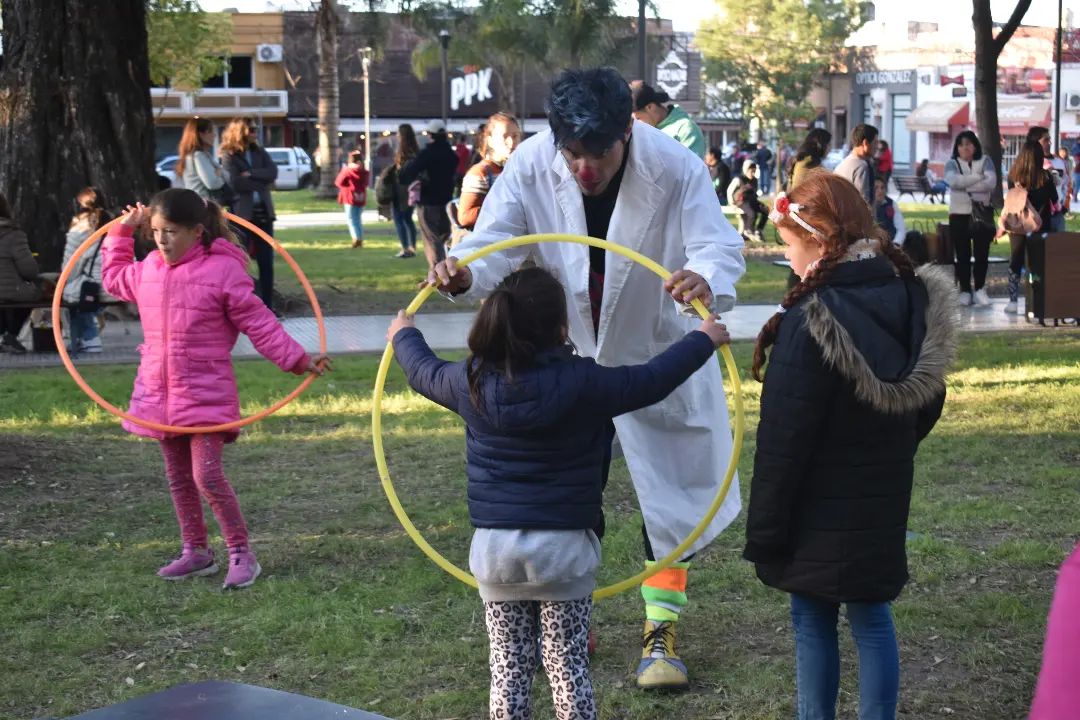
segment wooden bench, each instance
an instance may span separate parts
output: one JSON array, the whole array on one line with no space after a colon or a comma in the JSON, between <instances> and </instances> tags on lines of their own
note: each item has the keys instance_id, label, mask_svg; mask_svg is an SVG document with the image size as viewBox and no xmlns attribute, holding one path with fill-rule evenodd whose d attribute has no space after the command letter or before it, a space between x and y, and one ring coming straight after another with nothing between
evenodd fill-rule
<instances>
[{"instance_id":1,"label":"wooden bench","mask_svg":"<svg viewBox=\"0 0 1080 720\"><path fill-rule=\"evenodd\" d=\"M943 205L945 201L944 193L934 193L925 176L921 177L915 176L903 176L895 175L891 178L896 185L898 193L897 201L905 194L909 194L914 202L914 193L920 192L934 204L934 197L939 197Z\"/></svg>"},{"instance_id":2,"label":"wooden bench","mask_svg":"<svg viewBox=\"0 0 1080 720\"><path fill-rule=\"evenodd\" d=\"M36 352L56 352L52 339L52 328L35 328L31 327L31 351ZM29 301L0 301L0 312L9 309L27 309L31 310L42 309L52 309L52 297ZM122 300L114 300L101 301L100 307L120 306L128 304ZM78 303L61 302L61 308L70 309L76 307ZM46 330L47 335L38 335L41 330ZM39 344L43 346L38 348Z\"/></svg>"}]
</instances>

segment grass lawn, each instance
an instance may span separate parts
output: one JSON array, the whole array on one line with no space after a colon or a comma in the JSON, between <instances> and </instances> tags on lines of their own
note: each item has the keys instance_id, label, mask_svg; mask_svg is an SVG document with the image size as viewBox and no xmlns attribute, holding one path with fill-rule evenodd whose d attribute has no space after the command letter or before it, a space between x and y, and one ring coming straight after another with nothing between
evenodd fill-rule
<instances>
[{"instance_id":1,"label":"grass lawn","mask_svg":"<svg viewBox=\"0 0 1080 720\"><path fill-rule=\"evenodd\" d=\"M336 212L342 209L336 200L336 196L328 198L317 198L314 189L308 188L289 191L279 190L273 190L273 200L276 213L280 215L319 212ZM367 208L376 208L373 189L368 194Z\"/></svg>"},{"instance_id":2,"label":"grass lawn","mask_svg":"<svg viewBox=\"0 0 1080 720\"><path fill-rule=\"evenodd\" d=\"M247 431L226 453L226 466L246 512L265 573L252 590L222 595L218 578L168 585L153 575L179 544L156 446L128 435L84 397L61 370L8 371L0 380L0 717L65 716L179 684L214 678L279 688L408 719L483 718L487 688L486 640L479 597L432 566L402 533L382 496L371 455L368 413L375 357L344 357L333 375L271 419ZM1051 332L966 336L942 421L920 449L910 526L911 581L894 608L902 647L902 718L1013 718L1024 717L1036 674L1055 568L1076 538L1075 502L1080 486L1080 335ZM689 693L647 696L632 687L641 619L641 599L630 592L597 607L600 648L593 665L602 719L638 720L720 718L760 720L793 716L793 647L785 595L763 587L739 556L744 527L741 518L694 564L690 608L681 627L682 650L694 677ZM407 391L397 370L388 385L386 439L391 470L405 505L430 541L457 562L465 562L470 531L464 504L463 431L460 421ZM612 532L605 544L604 582L627 576L638 568L640 537L636 507L620 460L606 498ZM261 362L237 363L246 413L281 395L296 380ZM112 402L126 403L133 371L130 367L101 366L84 369L93 386ZM749 431L740 466L744 480L750 477L760 386L743 377ZM845 640L842 713L855 713L855 669L850 641ZM538 718L552 716L545 680L538 681ZM750 346L735 346L739 367L748 369Z\"/></svg>"},{"instance_id":3,"label":"grass lawn","mask_svg":"<svg viewBox=\"0 0 1080 720\"><path fill-rule=\"evenodd\" d=\"M406 306L416 293L416 285L426 277L427 265L421 253L409 260L393 257L400 247L391 223L378 223L365 226L364 248L352 249L346 228L318 228L284 229L277 232L276 237L297 261L315 288L324 312L330 315L339 314L389 313ZM782 297L786 287L787 269L772 266L768 260L782 257L782 250L777 246L748 250L747 272L738 285L739 301L745 303L775 303ZM296 312L309 313L298 280L280 260L274 284L282 293L297 300ZM425 305L424 312L457 311L473 306L465 303L451 303L436 297Z\"/></svg>"},{"instance_id":4,"label":"grass lawn","mask_svg":"<svg viewBox=\"0 0 1080 720\"><path fill-rule=\"evenodd\" d=\"M392 223L380 222L365 225L365 247L351 250L346 227L325 228L282 229L275 234L300 264L311 281L327 314L391 313L407 305L416 293L416 284L426 276L427 265L421 254L405 260L393 257L399 247ZM746 248L747 271L738 284L739 302L745 304L778 303L786 291L787 270L773 265L772 261L783 258L783 248L778 244L774 227L768 225L767 242ZM925 203L901 203L907 226L936 227L937 222L947 222L947 207ZM297 302L288 310L292 313L305 314L309 312L298 281L279 260L275 287ZM1006 267L1002 264L991 265L987 287L991 296L1002 297L1006 294ZM457 311L472 305L433 300L425 306L424 312ZM999 242L991 246L991 255L1008 257L1008 242ZM294 191L275 195L291 197L311 196L311 191ZM1069 229L1080 232L1079 216L1069 221Z\"/></svg>"}]
</instances>

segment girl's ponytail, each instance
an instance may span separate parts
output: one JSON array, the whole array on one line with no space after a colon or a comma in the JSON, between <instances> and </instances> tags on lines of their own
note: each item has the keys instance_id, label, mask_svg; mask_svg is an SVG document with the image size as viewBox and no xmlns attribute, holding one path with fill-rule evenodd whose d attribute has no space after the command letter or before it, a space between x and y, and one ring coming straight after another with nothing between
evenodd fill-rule
<instances>
[{"instance_id":1,"label":"girl's ponytail","mask_svg":"<svg viewBox=\"0 0 1080 720\"><path fill-rule=\"evenodd\" d=\"M501 286L485 300L470 331L468 338L468 345L471 352L467 368L467 374L471 401L477 409L481 408L480 379L484 365L498 369L508 377L512 378L514 368L510 358L520 347L521 342L515 333L512 312L513 299L509 290Z\"/></svg>"},{"instance_id":2,"label":"girl's ponytail","mask_svg":"<svg viewBox=\"0 0 1080 720\"><path fill-rule=\"evenodd\" d=\"M76 197L77 210L74 221L84 217L90 230L96 230L110 218L105 209L107 201L103 192L95 186L88 186L79 192Z\"/></svg>"},{"instance_id":3,"label":"girl's ponytail","mask_svg":"<svg viewBox=\"0 0 1080 720\"><path fill-rule=\"evenodd\" d=\"M203 224L205 229L202 243L209 248L215 238L223 238L232 243L239 245L239 241L225 217L221 206L212 200L205 200L206 220Z\"/></svg>"}]
</instances>

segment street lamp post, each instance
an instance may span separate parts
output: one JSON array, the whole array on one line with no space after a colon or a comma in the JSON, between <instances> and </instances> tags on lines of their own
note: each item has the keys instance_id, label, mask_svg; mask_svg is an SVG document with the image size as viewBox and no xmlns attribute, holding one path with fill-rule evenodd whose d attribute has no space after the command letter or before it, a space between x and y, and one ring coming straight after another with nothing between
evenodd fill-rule
<instances>
[{"instance_id":1,"label":"street lamp post","mask_svg":"<svg viewBox=\"0 0 1080 720\"><path fill-rule=\"evenodd\" d=\"M371 147L372 141L370 119L370 104L369 81L372 48L366 47L361 50L362 56L363 82L364 92L364 129L365 167L370 173L371 169Z\"/></svg>"},{"instance_id":2,"label":"street lamp post","mask_svg":"<svg viewBox=\"0 0 1080 720\"><path fill-rule=\"evenodd\" d=\"M1058 23L1056 33L1056 43L1055 90L1053 124L1053 144L1055 153L1061 143L1061 123L1060 119L1061 111L1062 36L1063 32L1063 2L1059 0L1058 5Z\"/></svg>"},{"instance_id":3,"label":"street lamp post","mask_svg":"<svg viewBox=\"0 0 1080 720\"><path fill-rule=\"evenodd\" d=\"M646 0L639 0L637 38L638 64L638 76L644 82L649 82L646 73Z\"/></svg>"},{"instance_id":4,"label":"street lamp post","mask_svg":"<svg viewBox=\"0 0 1080 720\"><path fill-rule=\"evenodd\" d=\"M439 34L439 39L441 47L441 57L442 79L441 93L442 103L442 119L444 127L447 125L449 109L448 106L448 90L447 86L448 62L448 49L451 38L450 32L446 29L442 29Z\"/></svg>"}]
</instances>

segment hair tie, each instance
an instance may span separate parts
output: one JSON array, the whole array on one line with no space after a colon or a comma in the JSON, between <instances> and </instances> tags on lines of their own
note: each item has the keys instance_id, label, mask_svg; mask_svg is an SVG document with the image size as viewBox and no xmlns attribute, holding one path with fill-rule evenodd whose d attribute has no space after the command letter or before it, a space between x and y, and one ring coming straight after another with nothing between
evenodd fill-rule
<instances>
[{"instance_id":1,"label":"hair tie","mask_svg":"<svg viewBox=\"0 0 1080 720\"><path fill-rule=\"evenodd\" d=\"M804 220L798 215L798 211L806 207L797 203L791 203L785 192L780 192L775 199L773 207L769 214L769 218L774 224L778 224L783 217L788 217L812 234L819 237L823 237L825 235L819 231Z\"/></svg>"}]
</instances>

